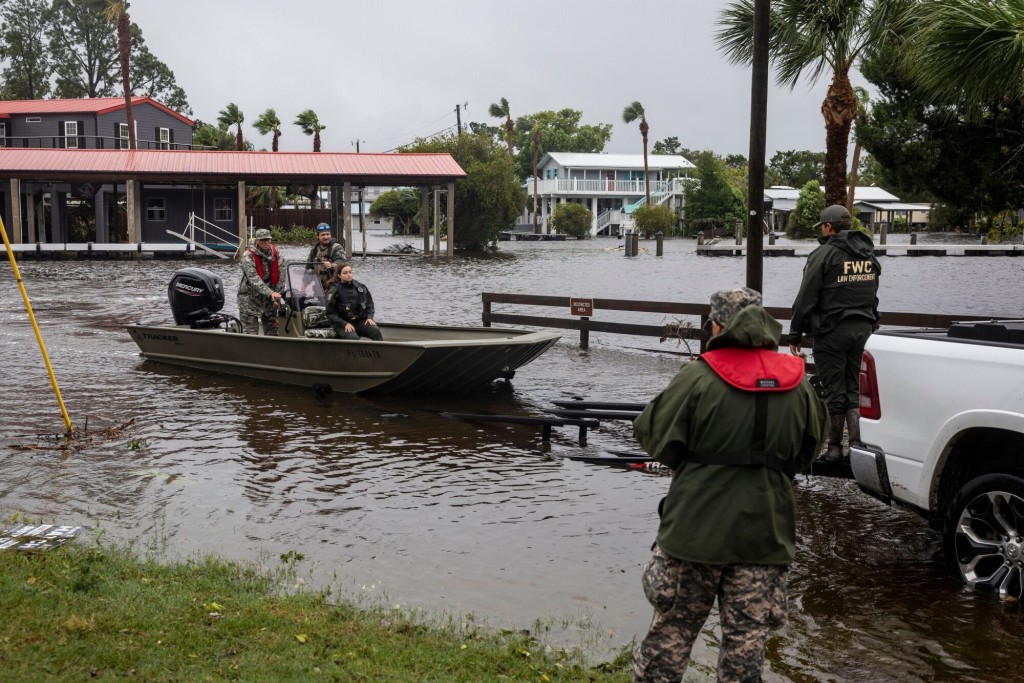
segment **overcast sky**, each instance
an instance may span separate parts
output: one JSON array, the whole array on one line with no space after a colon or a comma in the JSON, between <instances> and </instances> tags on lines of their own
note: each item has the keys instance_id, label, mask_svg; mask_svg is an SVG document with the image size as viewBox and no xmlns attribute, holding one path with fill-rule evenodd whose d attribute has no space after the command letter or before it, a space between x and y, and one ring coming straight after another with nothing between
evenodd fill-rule
<instances>
[{"instance_id":1,"label":"overcast sky","mask_svg":"<svg viewBox=\"0 0 1024 683\"><path fill-rule=\"evenodd\" d=\"M251 124L267 107L275 108L284 125L280 145L286 151L311 151L313 141L292 124L298 112L311 107L327 127L322 133L322 151L354 151L358 139L362 151L387 151L456 124L455 105L463 105L462 121L499 122L486 113L490 104L507 97L513 116L569 107L583 112L583 124L613 123L608 153L638 153L642 150L637 124L623 124L620 112L635 99L646 108L652 142L676 135L684 147L747 155L749 142L750 69L726 63L712 41L723 0L518 0L431 0L133 0L129 10L152 52L170 67L187 94L195 118L213 123L226 104L235 102L245 115L243 134L257 149L270 148L270 136L260 136ZM776 150L824 150L824 128L819 108L829 82L824 79L789 90L770 85L767 142L768 159Z\"/></svg>"}]
</instances>

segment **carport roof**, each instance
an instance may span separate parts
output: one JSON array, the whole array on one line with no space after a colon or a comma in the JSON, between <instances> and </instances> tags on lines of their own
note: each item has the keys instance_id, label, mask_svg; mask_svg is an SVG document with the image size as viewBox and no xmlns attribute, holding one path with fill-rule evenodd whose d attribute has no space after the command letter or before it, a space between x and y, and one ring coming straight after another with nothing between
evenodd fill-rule
<instances>
[{"instance_id":1,"label":"carport roof","mask_svg":"<svg viewBox=\"0 0 1024 683\"><path fill-rule=\"evenodd\" d=\"M240 181L258 185L279 184L305 184L338 185L347 182L357 185L428 185L452 182L466 176L465 172L449 154L343 153L162 150L112 150L0 148L0 178L17 178L22 180L123 182L128 179L151 182L194 183L234 183Z\"/></svg>"}]
</instances>

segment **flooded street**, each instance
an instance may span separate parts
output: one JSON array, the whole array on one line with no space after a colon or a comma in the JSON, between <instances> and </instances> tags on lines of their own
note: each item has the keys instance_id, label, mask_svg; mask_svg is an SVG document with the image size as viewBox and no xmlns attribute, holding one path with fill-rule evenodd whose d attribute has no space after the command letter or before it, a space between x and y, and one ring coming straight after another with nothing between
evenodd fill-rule
<instances>
[{"instance_id":1,"label":"flooded street","mask_svg":"<svg viewBox=\"0 0 1024 683\"><path fill-rule=\"evenodd\" d=\"M0 517L90 526L87 540L125 541L173 560L207 552L276 566L289 550L304 554L299 575L343 594L439 614L467 615L493 626L547 629L550 643L581 646L596 658L609 656L645 632L651 614L638 577L656 532L656 506L669 480L650 474L582 463L564 458L635 448L629 423L603 423L581 447L575 428L555 428L551 446L543 447L538 427L457 422L442 411L537 415L560 399L645 402L664 386L679 367L681 347L651 339L591 333L589 351L581 351L573 331L512 380L481 394L448 397L316 395L310 390L145 363L123 327L130 322L171 323L166 297L170 274L184 265L211 269L222 277L228 293L225 311L235 313L239 266L227 261L21 261L19 265L69 411L77 426L93 432L135 421L114 438L87 438L72 452L62 452L53 437L64 429L9 263L0 262L0 345L6 389L0 405ZM1013 678L1024 643L1024 617L1019 606L965 589L945 576L938 553L940 539L912 512L886 507L843 480L797 479L799 547L790 580L790 625L770 642L768 681L1003 681ZM654 257L654 241L639 244L650 251L627 260L611 240L502 244L500 256L488 259L355 258L355 278L371 288L380 321L479 326L481 291L704 303L712 291L745 283L745 259L697 257L691 240L666 240L664 257ZM1024 258L882 257L882 310L1023 316L1020 297ZM790 306L805 259L779 257L764 262L765 304ZM694 651L698 671L713 671L715 634L709 627ZM661 316L597 312L597 318L661 324ZM564 317L568 311L495 306L495 311ZM371 234L371 250L399 240ZM291 246L285 255L301 261L307 249Z\"/></svg>"}]
</instances>

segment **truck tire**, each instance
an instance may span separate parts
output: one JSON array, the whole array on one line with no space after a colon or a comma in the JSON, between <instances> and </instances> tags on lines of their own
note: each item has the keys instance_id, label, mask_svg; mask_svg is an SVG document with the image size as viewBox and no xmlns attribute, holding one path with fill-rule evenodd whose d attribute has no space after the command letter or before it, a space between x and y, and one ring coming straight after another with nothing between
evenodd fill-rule
<instances>
[{"instance_id":1,"label":"truck tire","mask_svg":"<svg viewBox=\"0 0 1024 683\"><path fill-rule=\"evenodd\" d=\"M1006 474L988 474L971 480L959 490L946 514L944 528L944 553L949 570L957 578L968 585L992 589L1003 598L1024 599L1024 481L1021 477Z\"/></svg>"}]
</instances>

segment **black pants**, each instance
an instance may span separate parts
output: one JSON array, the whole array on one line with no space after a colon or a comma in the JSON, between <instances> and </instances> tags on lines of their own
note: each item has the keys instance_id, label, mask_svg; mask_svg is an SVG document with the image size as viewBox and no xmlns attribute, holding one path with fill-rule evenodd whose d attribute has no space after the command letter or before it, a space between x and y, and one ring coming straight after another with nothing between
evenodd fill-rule
<instances>
[{"instance_id":1,"label":"black pants","mask_svg":"<svg viewBox=\"0 0 1024 683\"><path fill-rule=\"evenodd\" d=\"M817 374L826 391L826 402L829 415L844 415L847 411L859 408L859 378L862 356L866 342L872 331L872 322L866 318L854 317L843 320L834 330L826 334L816 334L813 339L813 357Z\"/></svg>"},{"instance_id":2,"label":"black pants","mask_svg":"<svg viewBox=\"0 0 1024 683\"><path fill-rule=\"evenodd\" d=\"M360 338L368 338L375 341L382 341L382 335L379 329L376 325L371 325L363 321L349 322L354 326L354 331L346 332L343 326L335 328L339 339L344 339L357 340Z\"/></svg>"}]
</instances>

